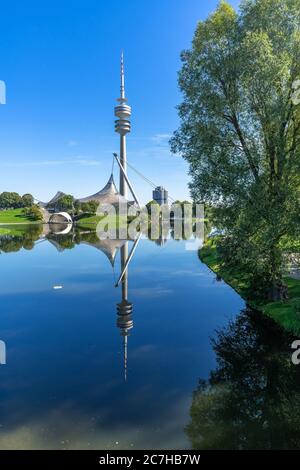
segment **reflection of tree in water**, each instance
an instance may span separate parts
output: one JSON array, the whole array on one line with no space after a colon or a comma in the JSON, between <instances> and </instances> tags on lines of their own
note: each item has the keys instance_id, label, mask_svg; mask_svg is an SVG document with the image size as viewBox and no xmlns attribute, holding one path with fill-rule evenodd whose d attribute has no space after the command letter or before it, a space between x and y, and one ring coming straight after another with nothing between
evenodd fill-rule
<instances>
[{"instance_id":1,"label":"reflection of tree in water","mask_svg":"<svg viewBox=\"0 0 300 470\"><path fill-rule=\"evenodd\" d=\"M8 230L8 233L0 234L0 253L2 252L6 253L13 252L17 252L23 248L29 250L30 250L34 247L35 241L39 239L43 229L41 225L29 225L25 228L19 229Z\"/></svg>"},{"instance_id":2,"label":"reflection of tree in water","mask_svg":"<svg viewBox=\"0 0 300 470\"><path fill-rule=\"evenodd\" d=\"M79 229L73 229L75 230L67 234L58 234L50 232L47 236L47 240L54 242L62 249L72 249L77 245L81 243L88 243L97 246L99 243L99 236L96 231L91 230L87 230L83 231ZM153 242L159 245L162 245L168 240L169 236L174 240L174 231L169 229L169 226L166 224L160 224L156 227L152 228L153 232L151 232L150 226L145 233L147 236L148 240ZM116 230L116 240L119 240L119 234ZM113 244L115 240L111 240L110 241L108 237L107 242ZM186 239L186 237L182 236L178 240Z\"/></svg>"},{"instance_id":3,"label":"reflection of tree in water","mask_svg":"<svg viewBox=\"0 0 300 470\"><path fill-rule=\"evenodd\" d=\"M198 449L296 449L300 447L300 369L291 363L291 348L292 338L281 330L274 322L251 310L245 310L225 329L217 332L217 337L212 341L217 357L218 364L207 381L200 380L198 388L194 393L190 412L191 420L186 430L193 448Z\"/></svg>"},{"instance_id":4,"label":"reflection of tree in water","mask_svg":"<svg viewBox=\"0 0 300 470\"><path fill-rule=\"evenodd\" d=\"M46 238L50 241L54 242L58 249L59 248L61 252L65 249L72 249L76 246L75 245L80 243L74 235L73 233L63 234L61 234L49 233Z\"/></svg>"},{"instance_id":5,"label":"reflection of tree in water","mask_svg":"<svg viewBox=\"0 0 300 470\"><path fill-rule=\"evenodd\" d=\"M31 225L23 226L17 229L8 228L2 235L0 232L0 253L16 252L23 248L31 250L34 246L36 241L40 239L45 239L52 243L60 251L67 249L72 249L83 242L97 247L101 241L96 231L88 229L83 230L74 226L71 229L68 233L63 233L64 225L52 224L49 231L43 231L43 225L38 225ZM187 232L186 228L180 220L179 223L182 227L175 236L174 227L170 229L169 223L161 223L156 226L147 226L145 230L140 227L143 234L151 241L159 245L163 245L169 238L181 240L184 239L190 239L192 233ZM116 231L116 240L123 239L123 236L119 237L118 229ZM112 246L115 240L111 240ZM107 242L110 243L109 238Z\"/></svg>"},{"instance_id":6,"label":"reflection of tree in water","mask_svg":"<svg viewBox=\"0 0 300 470\"><path fill-rule=\"evenodd\" d=\"M73 249L77 245L83 243L87 243L87 244L96 246L102 243L105 243L105 241L100 240L98 235L96 231L89 230L83 231L78 230L74 229L75 230L67 234L62 234L50 233L46 236L49 241L55 242L56 246L62 250L67 249ZM114 240L108 240L108 244L110 241L113 245Z\"/></svg>"}]
</instances>

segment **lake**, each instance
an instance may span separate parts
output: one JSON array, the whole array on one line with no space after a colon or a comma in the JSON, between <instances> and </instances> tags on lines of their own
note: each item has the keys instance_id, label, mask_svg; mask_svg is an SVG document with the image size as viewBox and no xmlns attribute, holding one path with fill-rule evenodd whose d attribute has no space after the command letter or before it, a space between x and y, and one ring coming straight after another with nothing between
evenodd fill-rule
<instances>
[{"instance_id":1,"label":"lake","mask_svg":"<svg viewBox=\"0 0 300 470\"><path fill-rule=\"evenodd\" d=\"M299 370L290 361L290 338L270 321L246 308L244 301L231 288L221 281L199 260L196 241L165 239L153 241L144 237L138 243L122 280L116 288L124 263L124 254L130 254L134 241L101 241L89 230L76 230L66 234L20 228L0 229L1 312L0 319L0 339L6 347L6 364L0 365L0 449L127 449L244 448L292 448L299 445L299 415L295 412L300 409ZM278 434L278 426L285 431Z\"/></svg>"}]
</instances>

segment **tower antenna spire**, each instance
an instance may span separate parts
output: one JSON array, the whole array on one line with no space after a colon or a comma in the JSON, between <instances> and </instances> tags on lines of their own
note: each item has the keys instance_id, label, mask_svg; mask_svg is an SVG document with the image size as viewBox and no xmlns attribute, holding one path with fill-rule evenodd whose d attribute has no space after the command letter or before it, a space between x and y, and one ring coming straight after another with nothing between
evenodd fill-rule
<instances>
[{"instance_id":1,"label":"tower antenna spire","mask_svg":"<svg viewBox=\"0 0 300 470\"><path fill-rule=\"evenodd\" d=\"M121 55L121 88L120 86L121 94L121 99L125 99L125 87L124 70L124 55L122 50Z\"/></svg>"}]
</instances>

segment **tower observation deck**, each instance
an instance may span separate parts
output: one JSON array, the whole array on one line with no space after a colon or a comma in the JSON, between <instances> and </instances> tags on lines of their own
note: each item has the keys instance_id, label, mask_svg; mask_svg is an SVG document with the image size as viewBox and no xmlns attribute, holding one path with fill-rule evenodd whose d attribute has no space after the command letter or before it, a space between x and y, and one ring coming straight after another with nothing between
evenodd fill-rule
<instances>
[{"instance_id":1,"label":"tower observation deck","mask_svg":"<svg viewBox=\"0 0 300 470\"><path fill-rule=\"evenodd\" d=\"M121 73L120 98L116 99L119 103L114 110L115 115L118 119L115 122L115 130L120 136L120 161L126 175L127 173L127 168L126 145L126 136L131 130L131 124L130 120L131 114L131 107L127 103L127 99L125 95L124 63L123 52L121 55ZM126 198L128 190L126 181L124 176L120 170L120 194Z\"/></svg>"}]
</instances>

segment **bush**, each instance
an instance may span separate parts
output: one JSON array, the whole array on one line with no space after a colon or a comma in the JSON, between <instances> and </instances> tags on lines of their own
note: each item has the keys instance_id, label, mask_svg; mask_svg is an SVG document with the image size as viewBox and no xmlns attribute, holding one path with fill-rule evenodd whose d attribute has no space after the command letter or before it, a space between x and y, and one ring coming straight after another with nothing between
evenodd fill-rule
<instances>
[{"instance_id":1,"label":"bush","mask_svg":"<svg viewBox=\"0 0 300 470\"><path fill-rule=\"evenodd\" d=\"M35 221L42 221L43 219L43 215L40 209L37 205L33 205L30 207L28 207L23 210L24 215L28 217L30 220Z\"/></svg>"}]
</instances>

